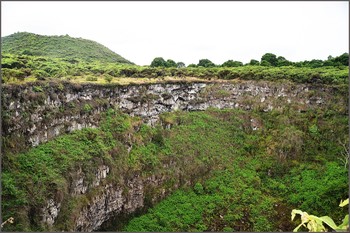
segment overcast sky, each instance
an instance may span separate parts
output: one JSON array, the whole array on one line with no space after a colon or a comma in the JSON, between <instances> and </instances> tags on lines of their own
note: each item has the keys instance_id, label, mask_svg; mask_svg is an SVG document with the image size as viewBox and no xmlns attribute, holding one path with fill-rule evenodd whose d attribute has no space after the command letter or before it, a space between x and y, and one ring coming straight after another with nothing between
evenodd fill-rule
<instances>
[{"instance_id":1,"label":"overcast sky","mask_svg":"<svg viewBox=\"0 0 350 233\"><path fill-rule=\"evenodd\" d=\"M149 65L155 56L184 62L187 66L191 63L197 64L200 59L206 58L217 64L221 64L229 59L241 61L246 63L253 59L259 60L263 54L270 52L293 61L298 61L316 59L327 59L328 55L337 56L349 51L349 1L309 2L193 2L5 2L1 1L1 36L24 31L44 35L67 35L93 40L102 44L129 60L139 65Z\"/></svg>"}]
</instances>

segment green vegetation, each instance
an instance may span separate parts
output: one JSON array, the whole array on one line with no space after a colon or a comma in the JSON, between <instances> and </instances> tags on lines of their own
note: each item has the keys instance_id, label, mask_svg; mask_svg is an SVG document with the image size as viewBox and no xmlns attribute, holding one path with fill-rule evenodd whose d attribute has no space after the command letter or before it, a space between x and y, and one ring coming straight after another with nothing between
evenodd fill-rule
<instances>
[{"instance_id":1,"label":"green vegetation","mask_svg":"<svg viewBox=\"0 0 350 233\"><path fill-rule=\"evenodd\" d=\"M151 62L150 67L158 67L169 68L173 67L174 68L181 68L185 67L185 64L182 62L177 62L177 64L174 60L170 59L169 58L166 62L162 57L157 57Z\"/></svg>"},{"instance_id":2,"label":"green vegetation","mask_svg":"<svg viewBox=\"0 0 350 233\"><path fill-rule=\"evenodd\" d=\"M243 66L243 63L238 61L229 60L225 62L222 64L222 67L236 67Z\"/></svg>"},{"instance_id":3,"label":"green vegetation","mask_svg":"<svg viewBox=\"0 0 350 233\"><path fill-rule=\"evenodd\" d=\"M333 219L328 216L319 217L312 215L310 215L306 212L302 212L304 211L294 209L291 214L292 216L292 221L295 217L297 213L298 214L301 215L301 219L302 223L297 226L293 231L296 232L303 225L306 229L307 227L310 232L322 232L327 231L326 227L322 224L324 223L330 227L332 229L338 232L348 232L349 230L349 214L348 214L344 217L343 222L339 225L337 226L333 220ZM349 198L342 202L341 202L339 206L342 207L349 205Z\"/></svg>"},{"instance_id":4,"label":"green vegetation","mask_svg":"<svg viewBox=\"0 0 350 233\"><path fill-rule=\"evenodd\" d=\"M223 142L220 152L216 152L215 157L221 159L215 163L220 165L220 169L214 168L211 177L196 183L193 188L180 189L143 215L132 220L123 230L128 231L276 231L280 230L290 231L297 226L291 222L288 214L292 208L299 207L320 214L328 214L340 222L347 210L340 211L337 207L340 200L348 196L348 171L338 159L341 153L341 145L336 142L347 138L346 125L347 117L334 116L330 117L322 113L294 113L286 111L282 113L273 112L250 116L262 120L263 130L253 131L243 126L244 133L234 133L229 140L235 144L230 147L226 146L227 137L218 136ZM182 125L174 127L173 132L179 127L188 128L182 136L191 139L202 147L208 144L211 149L216 138L201 131L208 123L201 126L194 119L190 127ZM316 139L308 129L313 124L306 119L317 119L321 138ZM339 129L337 136L328 134L334 122L342 122L343 126ZM237 118L241 113L226 111L227 115L223 118L223 112L215 113L218 118L226 121L233 112ZM271 145L271 141L281 141L281 131L285 134L282 139L290 142L284 146ZM230 127L217 124L214 129L226 130ZM201 140L201 135L207 135L205 142ZM296 129L299 133L299 138L293 135ZM280 156L281 150L287 150L284 156ZM205 114L213 115L214 111ZM315 139L320 143L316 146Z\"/></svg>"},{"instance_id":5,"label":"green vegetation","mask_svg":"<svg viewBox=\"0 0 350 233\"><path fill-rule=\"evenodd\" d=\"M208 59L200 59L198 65L196 66L203 67L215 67L215 64Z\"/></svg>"},{"instance_id":6,"label":"green vegetation","mask_svg":"<svg viewBox=\"0 0 350 233\"><path fill-rule=\"evenodd\" d=\"M66 36L43 36L24 32L2 37L2 59L1 70L3 83L30 82L37 80L58 79L76 82L89 82L108 83L119 82L115 78L163 79L169 77L188 80L191 76L205 80L215 80L219 79L228 80L238 79L251 80L288 80L301 83L348 84L348 65L349 55L346 53L334 58L330 55L326 61L316 60L298 62L290 62L284 57L269 53L263 55L260 62L253 59L246 65L239 61L229 60L218 66L208 59L200 59L198 64L190 64L186 68L184 62L176 62L170 58L166 60L161 57L156 57L149 66L136 66L98 43L88 40Z\"/></svg>"},{"instance_id":7,"label":"green vegetation","mask_svg":"<svg viewBox=\"0 0 350 233\"><path fill-rule=\"evenodd\" d=\"M115 226L109 230L149 231L289 231L299 224L291 221L289 214L296 207L321 216L327 214L336 222L341 222L347 210L337 208L340 201L348 196L348 149L345 145L348 140L348 109L337 104L336 98L344 98L341 90L348 84L348 53L334 58L330 56L326 61L318 60L290 62L286 58L269 53L264 54L260 61L252 59L247 65L230 59L221 65L216 65L208 59L201 59L198 64L191 64L186 67L184 63L158 57L153 60L150 66L136 66L96 42L64 36L41 36L29 33L18 33L2 38L2 83L13 83L58 80L76 82L94 82L108 85L123 80L127 84L141 80L148 82L163 80L197 81L262 80L333 85L334 89L334 103L321 110L306 109L302 112L293 111L293 105L267 112L260 111L258 107L250 111L209 109L202 112L181 112L165 113L160 116L160 121L154 128L143 124L140 118L132 117L112 109L103 114L100 127L96 129L85 129L65 135L21 153L5 153L2 158L2 221L13 220L13 224L4 224L4 231L17 231L70 230L80 210L100 192L104 186L90 188L89 192L76 196L71 196L70 183L79 169L86 174L86 182L92 182L96 169L103 164L110 168L110 173L101 184L115 184L127 189L122 179L128 180L136 174L145 179L152 175L165 176L165 182L154 188L146 187L144 214ZM36 215L50 197L61 204L60 214L52 228L40 224L40 216ZM96 105L83 102L78 107L73 104L67 110L61 107L58 111L93 111ZM34 83L32 87L34 101L44 101L44 86ZM216 90L213 94L223 98L229 94L223 90ZM261 122L258 130L252 130L251 119ZM167 190L170 195L161 202L162 190ZM144 99L155 97L144 92L139 98ZM18 146L10 138L4 145ZM60 82L55 82L61 91L66 87ZM307 223L313 224L314 217ZM306 215L302 212L293 212Z\"/></svg>"},{"instance_id":8,"label":"green vegetation","mask_svg":"<svg viewBox=\"0 0 350 233\"><path fill-rule=\"evenodd\" d=\"M54 58L61 58L72 64L74 64L81 60L88 62L96 61L115 63L123 63L132 64L132 63L104 46L96 42L80 38L73 38L67 35L63 36L46 36L23 32L19 32L2 38L2 53L8 53L20 55L43 56Z\"/></svg>"},{"instance_id":9,"label":"green vegetation","mask_svg":"<svg viewBox=\"0 0 350 233\"><path fill-rule=\"evenodd\" d=\"M129 231L274 231L280 229L287 231L295 228L297 223L291 223L289 214L293 208L303 208L318 214L327 214L337 221L344 216L344 212L337 209L340 200L347 196L347 170L342 162L338 159L343 150L341 142L348 141L347 115L308 111L301 113L289 111L287 107L284 111L261 112L234 110L218 110L212 109L202 112L182 112L166 113L161 115L161 123L172 126L163 128L159 125L153 128L141 123L140 118L133 118L110 109L106 114L100 128L96 129L85 129L64 135L21 154L5 154L3 158L2 184L3 188L2 199L3 221L14 216L15 224L5 224L5 230L12 231L34 230L39 231L46 229L30 211L36 212L50 196L62 202L61 213L53 230L68 230L80 208L98 192L98 187L78 197L68 197L70 175L80 168L92 177L94 169L101 164L107 164L112 170L105 181L122 185L118 179L137 173L144 177L154 174L162 174L168 181L153 191L145 199L146 207L152 206L151 198L156 196L164 189L170 189L178 182L181 188L154 207L149 209L147 214L134 219L123 229ZM253 131L249 121L253 118L262 122L261 129ZM163 167L171 161L176 164L169 167ZM284 140L288 140L289 144L275 143ZM129 154L126 147L134 145ZM312 129L317 127L317 137Z\"/></svg>"},{"instance_id":10,"label":"green vegetation","mask_svg":"<svg viewBox=\"0 0 350 233\"><path fill-rule=\"evenodd\" d=\"M347 66L341 66L337 67L331 66L315 68L307 67L283 66L279 67L250 65L236 67L229 62L228 65L234 67L211 67L209 68L200 66L196 67L177 68L173 67L144 67L126 64L114 63L106 63L98 61L90 62L86 62L82 60L78 60L73 64L63 59L22 55L2 54L2 79L3 83L9 83L42 80L68 80L74 82L96 82L103 83L116 82L120 79L130 78L130 82L137 79L142 79L147 82L161 78L177 78L183 80L189 80L191 76L203 80L232 80L236 79L249 80L268 80L272 81L281 80L288 80L299 83L334 84L347 84L348 80L349 70Z\"/></svg>"},{"instance_id":11,"label":"green vegetation","mask_svg":"<svg viewBox=\"0 0 350 233\"><path fill-rule=\"evenodd\" d=\"M349 65L349 54L345 53L341 55L334 58L330 55L327 60L323 61L314 59L310 61L292 62L288 60L282 56L278 56L278 58L275 54L269 53L265 53L261 58L260 62L254 59L245 65L257 66L262 65L260 66L265 66L280 67L285 66L304 67L315 68L332 66L336 67L347 66ZM191 64L187 67L236 67L243 66L243 62L237 61L229 60L218 66L208 59L200 59L197 65L195 64ZM153 67L176 67L175 63L170 59L166 61L161 57L156 57L152 62L150 66Z\"/></svg>"}]
</instances>

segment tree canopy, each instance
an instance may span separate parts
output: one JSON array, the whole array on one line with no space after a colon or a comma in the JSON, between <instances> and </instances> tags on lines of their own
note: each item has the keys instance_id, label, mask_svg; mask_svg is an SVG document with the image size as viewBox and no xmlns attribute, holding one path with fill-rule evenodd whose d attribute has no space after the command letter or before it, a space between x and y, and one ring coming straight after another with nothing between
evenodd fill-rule
<instances>
[{"instance_id":1,"label":"tree canopy","mask_svg":"<svg viewBox=\"0 0 350 233\"><path fill-rule=\"evenodd\" d=\"M243 66L243 63L239 61L227 60L229 61L224 62L222 65L222 67L236 67Z\"/></svg>"},{"instance_id":2,"label":"tree canopy","mask_svg":"<svg viewBox=\"0 0 350 233\"><path fill-rule=\"evenodd\" d=\"M261 63L263 63L263 61L269 62L268 63L272 66L277 66L278 60L275 54L269 53L267 53L263 55L261 59ZM265 64L267 64L266 62Z\"/></svg>"},{"instance_id":3,"label":"tree canopy","mask_svg":"<svg viewBox=\"0 0 350 233\"><path fill-rule=\"evenodd\" d=\"M211 61L208 59L200 59L198 65L196 66L209 67L215 67L215 64Z\"/></svg>"}]
</instances>

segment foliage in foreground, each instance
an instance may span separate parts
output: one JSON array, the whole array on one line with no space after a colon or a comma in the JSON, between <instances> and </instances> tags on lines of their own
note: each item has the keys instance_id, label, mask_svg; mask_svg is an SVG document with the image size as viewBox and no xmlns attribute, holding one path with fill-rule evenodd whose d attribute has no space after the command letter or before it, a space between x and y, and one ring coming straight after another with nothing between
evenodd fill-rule
<instances>
[{"instance_id":1,"label":"foliage in foreground","mask_svg":"<svg viewBox=\"0 0 350 233\"><path fill-rule=\"evenodd\" d=\"M295 218L296 214L299 214L301 218L301 224L298 225L293 231L293 232L297 232L300 227L303 226L309 230L311 232L322 232L327 231L326 227L323 225L325 224L329 226L332 229L338 232L348 232L349 230L349 214L348 214L344 217L343 222L339 225L337 226L333 220L328 216L319 217L312 215L310 215L306 212L304 212L300 210L293 209L292 214L291 212L292 218L291 216L292 221ZM342 202L341 202L339 206L341 207L345 206L349 204L349 198Z\"/></svg>"}]
</instances>

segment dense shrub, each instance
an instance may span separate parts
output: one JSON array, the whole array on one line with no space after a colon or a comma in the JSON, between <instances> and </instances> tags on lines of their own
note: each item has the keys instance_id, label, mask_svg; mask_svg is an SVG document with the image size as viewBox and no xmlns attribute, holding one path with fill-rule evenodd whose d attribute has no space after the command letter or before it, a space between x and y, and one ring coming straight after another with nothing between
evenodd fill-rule
<instances>
[{"instance_id":1,"label":"dense shrub","mask_svg":"<svg viewBox=\"0 0 350 233\"><path fill-rule=\"evenodd\" d=\"M226 67L213 67L206 59L202 59L202 66L190 66L183 68L168 67L166 65L159 67L143 67L132 65L107 63L103 63L96 61L88 63L75 59L73 64L66 60L40 57L11 55L7 53L4 67L2 67L3 82L21 81L32 78L43 80L50 78L69 78L73 81L72 77L78 77L83 76L86 81L89 76L109 75L115 77L142 78L157 78L169 76L174 77L195 77L205 79L211 79L215 78L226 79L235 79L239 78L247 80L258 80L262 79L269 80L276 80L285 79L300 83L339 84L343 84L347 83L349 70L347 66L329 66L313 68L300 64L300 67L289 65L288 67L285 62L283 66L276 67L272 66L268 61L263 60L261 66L254 62L250 65L241 66L241 64L233 61L227 61ZM277 60L283 63L284 59L278 56ZM5 65L7 64L18 64L22 66Z\"/></svg>"}]
</instances>

